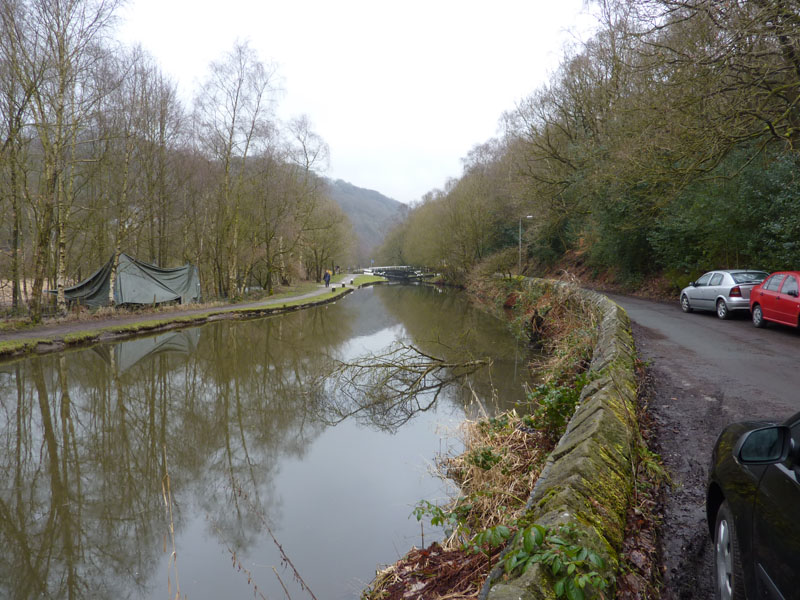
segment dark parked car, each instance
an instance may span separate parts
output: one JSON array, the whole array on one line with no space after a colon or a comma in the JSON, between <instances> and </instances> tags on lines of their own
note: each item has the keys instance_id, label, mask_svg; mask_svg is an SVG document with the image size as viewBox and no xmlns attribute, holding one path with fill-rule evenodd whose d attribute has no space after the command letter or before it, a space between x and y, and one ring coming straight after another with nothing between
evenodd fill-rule
<instances>
[{"instance_id":1,"label":"dark parked car","mask_svg":"<svg viewBox=\"0 0 800 600\"><path fill-rule=\"evenodd\" d=\"M768 276L766 271L735 269L729 270L717 270L706 273L681 291L680 302L682 310L687 313L696 310L702 310L715 311L720 319L728 319L732 311L741 311L749 309L750 291Z\"/></svg>"},{"instance_id":2,"label":"dark parked car","mask_svg":"<svg viewBox=\"0 0 800 600\"><path fill-rule=\"evenodd\" d=\"M709 476L706 507L708 524L714 544L716 598L724 600L737 599L800 599L800 412L780 425L762 422L747 422L730 425L720 435L714 448Z\"/></svg>"},{"instance_id":3,"label":"dark parked car","mask_svg":"<svg viewBox=\"0 0 800 600\"><path fill-rule=\"evenodd\" d=\"M799 292L800 272L796 271L775 272L752 290L750 296L750 307L753 324L757 327L765 327L767 320L795 327L800 326L800 303Z\"/></svg>"}]
</instances>

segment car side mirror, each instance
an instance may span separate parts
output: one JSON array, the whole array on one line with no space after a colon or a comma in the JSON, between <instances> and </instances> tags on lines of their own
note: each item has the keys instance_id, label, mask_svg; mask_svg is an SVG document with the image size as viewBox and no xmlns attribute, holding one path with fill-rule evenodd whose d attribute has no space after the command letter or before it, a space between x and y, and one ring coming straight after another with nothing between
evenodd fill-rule
<instances>
[{"instance_id":1,"label":"car side mirror","mask_svg":"<svg viewBox=\"0 0 800 600\"><path fill-rule=\"evenodd\" d=\"M690 287L694 287L696 286L696 282L695 281L691 281L690 283L689 281L689 285Z\"/></svg>"},{"instance_id":2,"label":"car side mirror","mask_svg":"<svg viewBox=\"0 0 800 600\"><path fill-rule=\"evenodd\" d=\"M785 460L791 448L790 439L790 430L784 426L771 426L746 432L739 440L737 456L743 464L772 464Z\"/></svg>"},{"instance_id":3,"label":"car side mirror","mask_svg":"<svg viewBox=\"0 0 800 600\"><path fill-rule=\"evenodd\" d=\"M791 290L787 292L787 295L797 298L798 296L798 291L794 290Z\"/></svg>"}]
</instances>

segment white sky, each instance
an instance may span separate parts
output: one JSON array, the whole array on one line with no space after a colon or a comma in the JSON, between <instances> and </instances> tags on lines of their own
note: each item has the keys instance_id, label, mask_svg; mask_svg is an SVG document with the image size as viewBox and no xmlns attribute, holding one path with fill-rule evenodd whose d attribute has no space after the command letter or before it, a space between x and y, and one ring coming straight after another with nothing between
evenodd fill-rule
<instances>
[{"instance_id":1,"label":"white sky","mask_svg":"<svg viewBox=\"0 0 800 600\"><path fill-rule=\"evenodd\" d=\"M177 81L182 97L189 100L211 61L220 59L238 41L249 41L264 63L276 63L284 92L277 109L280 119L307 114L313 128L330 145L331 165L325 175L380 192L402 202L411 203L433 188L442 188L448 178L461 176L461 160L471 148L497 135L500 115L545 82L563 56L564 43L575 44L580 31L588 31L593 21L583 10L583 0L279 0L131 0L121 12L120 39L130 44L138 42L159 61L164 72Z\"/></svg>"}]
</instances>

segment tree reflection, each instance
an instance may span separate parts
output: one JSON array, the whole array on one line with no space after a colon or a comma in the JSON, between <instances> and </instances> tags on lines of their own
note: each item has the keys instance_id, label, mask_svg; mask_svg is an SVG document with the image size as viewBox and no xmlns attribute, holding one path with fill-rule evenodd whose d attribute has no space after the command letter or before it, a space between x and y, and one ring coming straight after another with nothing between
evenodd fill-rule
<instances>
[{"instance_id":1,"label":"tree reflection","mask_svg":"<svg viewBox=\"0 0 800 600\"><path fill-rule=\"evenodd\" d=\"M168 463L176 537L200 513L208 519L210 533L241 555L262 540L262 519L281 522L281 494L274 487L281 462L289 456L300 460L327 425L353 411L352 400L367 398L365 387L353 387L348 396L334 393L331 375L341 361L359 367L346 343L355 336L371 336L392 318L368 293L358 293L341 306L304 311L277 318L211 324L197 329L0 365L0 494L0 598L114 598L162 596L168 584L153 577L166 562L163 540L169 526L165 516L161 485ZM360 417L385 428L397 427L415 411L429 409L446 384L465 373L448 354L416 341L407 345L415 354L386 356L386 374L366 376L366 386L383 392L382 402L356 406ZM412 369L390 371L417 356L428 360L430 369L415 362ZM246 490L255 511L234 492L233 481ZM426 320L419 309L409 328L424 329ZM361 376L352 371L351 383L361 382Z\"/></svg>"},{"instance_id":2,"label":"tree reflection","mask_svg":"<svg viewBox=\"0 0 800 600\"><path fill-rule=\"evenodd\" d=\"M374 291L386 311L404 325L409 339L424 352L440 355L446 360L455 361L487 355L492 357L492 368L483 370L476 376L470 377L470 386L461 386L453 391L461 405L468 408L475 394L482 399L491 399L497 397L510 399L510 405L524 397L523 387L527 379L527 362L521 354L516 353L514 344L510 343L506 324L487 313L467 304L459 292L425 285L379 286Z\"/></svg>"},{"instance_id":3,"label":"tree reflection","mask_svg":"<svg viewBox=\"0 0 800 600\"><path fill-rule=\"evenodd\" d=\"M241 552L258 536L257 516L240 508L228 482L238 479L254 490L262 515L278 512L271 482L280 455L301 455L324 426L311 418L318 411L309 405L321 397L312 384L331 363L328 357L349 333L341 323L335 327L311 310L287 318L203 327L191 343L161 336L52 357L37 357L1 368L0 393L2 398L0 468L7 485L0 489L0 596L18 598L51 597L63 598L132 597L148 595L148 577L162 556L165 521L160 484L165 472L163 448L167 447L177 529L181 528L188 493L194 495L217 529ZM153 352L140 351L149 344Z\"/></svg>"}]
</instances>

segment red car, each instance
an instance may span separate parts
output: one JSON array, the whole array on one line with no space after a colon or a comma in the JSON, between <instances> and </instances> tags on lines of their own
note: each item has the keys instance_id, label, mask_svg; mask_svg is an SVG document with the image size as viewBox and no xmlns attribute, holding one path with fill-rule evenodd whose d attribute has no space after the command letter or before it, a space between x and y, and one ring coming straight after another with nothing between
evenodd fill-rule
<instances>
[{"instance_id":1,"label":"red car","mask_svg":"<svg viewBox=\"0 0 800 600\"><path fill-rule=\"evenodd\" d=\"M796 327L800 326L800 271L785 271L773 273L759 285L752 289L750 296L750 307L753 324L757 327L764 327L767 321L774 322Z\"/></svg>"}]
</instances>

